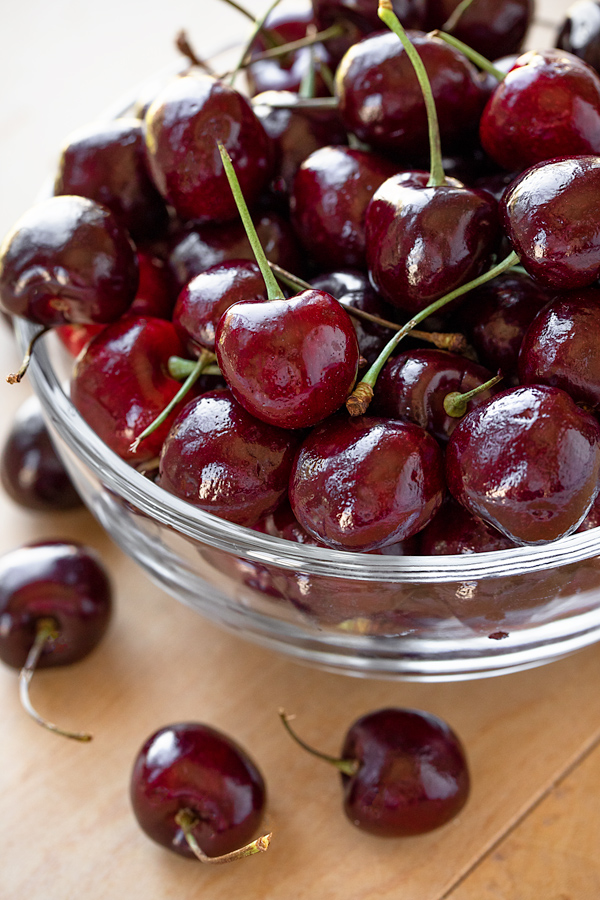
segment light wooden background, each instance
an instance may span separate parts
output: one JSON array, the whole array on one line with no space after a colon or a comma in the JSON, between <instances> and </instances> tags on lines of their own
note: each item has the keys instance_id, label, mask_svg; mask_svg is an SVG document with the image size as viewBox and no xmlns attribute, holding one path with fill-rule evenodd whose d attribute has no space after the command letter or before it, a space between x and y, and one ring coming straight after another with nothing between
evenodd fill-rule
<instances>
[{"instance_id":1,"label":"light wooden background","mask_svg":"<svg viewBox=\"0 0 600 900\"><path fill-rule=\"evenodd\" d=\"M492 680L450 685L423 685L354 680L305 668L223 633L161 592L116 548L86 512L50 516L24 512L0 494L0 552L35 539L62 537L84 539L101 553L114 579L118 611L109 635L94 655L71 669L41 672L33 685L33 700L52 719L96 734L91 745L77 745L42 731L20 711L15 672L0 667L0 899L5 900L99 900L187 898L262 900L368 900L586 900L600 896L600 860L597 837L600 826L600 646L545 668ZM217 0L80 3L73 0L3 4L0 39L0 233L31 203L52 166L57 147L67 131L91 118L126 89L175 59L170 36L185 25L201 52L225 36L232 41L245 34L245 21ZM270 792L268 823L275 837L267 855L215 870L178 858L152 844L139 830L130 812L127 794L130 767L140 744L156 727L181 719L204 720L230 733L249 749L266 775ZM375 839L355 830L342 815L338 775L288 742L276 715L279 706L297 714L297 725L308 740L335 754L346 729L358 715L387 704L421 707L446 718L467 746L473 777L473 795L459 819L429 836L400 841ZM29 387L0 385L0 440ZM18 361L10 333L0 330L2 369L11 372ZM559 19L567 1L539 3L542 17ZM549 45L552 31L538 27L531 41Z\"/></svg>"}]
</instances>

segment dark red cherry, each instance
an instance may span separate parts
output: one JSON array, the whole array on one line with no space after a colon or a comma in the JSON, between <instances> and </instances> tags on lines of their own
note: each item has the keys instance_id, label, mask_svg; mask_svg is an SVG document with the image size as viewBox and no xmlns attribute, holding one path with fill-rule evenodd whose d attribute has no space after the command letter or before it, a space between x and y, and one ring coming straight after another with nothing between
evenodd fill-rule
<instances>
[{"instance_id":1,"label":"dark red cherry","mask_svg":"<svg viewBox=\"0 0 600 900\"><path fill-rule=\"evenodd\" d=\"M350 418L341 415L325 422L313 430L300 447L290 479L290 500L294 513L304 528L330 547L355 551L369 551L409 538L427 524L441 505L445 488L441 450L436 441L426 432L414 424L373 417Z\"/></svg>"},{"instance_id":2,"label":"dark red cherry","mask_svg":"<svg viewBox=\"0 0 600 900\"><path fill-rule=\"evenodd\" d=\"M94 123L78 130L69 136L60 158L54 189L55 195L72 194L87 197L109 208L136 240L160 234L167 225L167 209L150 178L146 166L144 138L141 121L133 118L118 118L109 122Z\"/></svg>"},{"instance_id":3,"label":"dark red cherry","mask_svg":"<svg viewBox=\"0 0 600 900\"><path fill-rule=\"evenodd\" d=\"M421 158L428 147L428 126L422 92L411 62L396 35L388 31L368 37L351 47L342 60L336 73L336 90L340 103L340 114L347 129L374 149L394 151L405 159ZM485 99L478 73L465 56L438 38L418 32L410 32L408 36L422 58L430 80L438 116L443 150L447 152L457 146L464 150L465 143L476 134L480 115Z\"/></svg>"},{"instance_id":4,"label":"dark red cherry","mask_svg":"<svg viewBox=\"0 0 600 900\"><path fill-rule=\"evenodd\" d=\"M461 419L447 414L444 408L444 399L451 392L465 393L480 386L493 377L493 373L464 357L442 350L425 348L402 353L388 361L378 378L374 398L370 408L370 414L413 422L426 430L440 441L446 442ZM488 388L471 399L468 409L476 408L495 394L495 388Z\"/></svg>"},{"instance_id":5,"label":"dark red cherry","mask_svg":"<svg viewBox=\"0 0 600 900\"><path fill-rule=\"evenodd\" d=\"M137 253L139 272L139 285L130 312L142 316L151 316L170 320L177 295L177 292L173 285L171 275L166 263L160 256L150 250L142 250L138 248Z\"/></svg>"},{"instance_id":6,"label":"dark red cherry","mask_svg":"<svg viewBox=\"0 0 600 900\"><path fill-rule=\"evenodd\" d=\"M429 172L403 172L386 180L374 194L366 213L366 249L369 272L372 283L388 302L408 313L418 312L462 284L480 275L488 265L498 242L499 230L496 200L486 192L468 188L450 178L441 186L428 186Z\"/></svg>"},{"instance_id":7,"label":"dark red cherry","mask_svg":"<svg viewBox=\"0 0 600 900\"><path fill-rule=\"evenodd\" d=\"M539 162L561 156L600 153L600 76L576 57L564 51L551 49L542 51L531 51L521 56L490 97L482 114L480 124L480 138L482 146L492 159L509 171L522 170Z\"/></svg>"},{"instance_id":8,"label":"dark red cherry","mask_svg":"<svg viewBox=\"0 0 600 900\"><path fill-rule=\"evenodd\" d=\"M315 20L320 31L335 24L341 25L343 29L342 34L327 41L326 45L335 60L339 60L350 47L366 35L382 30L382 25L377 13L377 4L367 0L312 0L312 4ZM422 28L422 14L420 0L392 0L393 10L405 28Z\"/></svg>"},{"instance_id":9,"label":"dark red cherry","mask_svg":"<svg viewBox=\"0 0 600 900\"><path fill-rule=\"evenodd\" d=\"M252 302L267 301L267 294L265 284L257 264L249 260L231 260L211 267L198 275L183 289L178 298L173 313L173 323L189 354L197 357L204 348L214 352L216 328L223 313L233 304L241 301Z\"/></svg>"},{"instance_id":10,"label":"dark red cherry","mask_svg":"<svg viewBox=\"0 0 600 900\"><path fill-rule=\"evenodd\" d=\"M342 146L328 146L315 151L300 165L295 178L290 198L290 207L293 224L302 244L319 266L328 268L365 267L365 211L374 193L381 184L397 171L397 166L386 159L371 153Z\"/></svg>"},{"instance_id":11,"label":"dark red cherry","mask_svg":"<svg viewBox=\"0 0 600 900\"><path fill-rule=\"evenodd\" d=\"M273 187L279 195L287 195L291 190L298 167L312 153L322 147L347 144L347 136L337 109L313 109L301 106L301 100L297 95L287 91L266 91L256 96L253 101L253 110L273 142L276 162L273 171Z\"/></svg>"},{"instance_id":12,"label":"dark red cherry","mask_svg":"<svg viewBox=\"0 0 600 900\"><path fill-rule=\"evenodd\" d=\"M344 796L344 811L349 820L360 829L380 837L404 837L429 832L447 823L459 813L469 797L470 779L465 752L458 737L444 721L434 715L418 710L391 707L371 712L356 720L347 732L339 759L324 756L301 742L304 748L334 764L340 769Z\"/></svg>"},{"instance_id":13,"label":"dark red cherry","mask_svg":"<svg viewBox=\"0 0 600 900\"><path fill-rule=\"evenodd\" d=\"M228 736L204 724L185 722L162 727L147 739L136 756L130 780L130 799L136 819L143 830L154 841L183 856L194 858L181 824L183 814L200 849L209 857L217 857L238 850L254 836L263 816L266 799L266 789L262 775L247 753Z\"/></svg>"},{"instance_id":14,"label":"dark red cherry","mask_svg":"<svg viewBox=\"0 0 600 900\"><path fill-rule=\"evenodd\" d=\"M578 407L568 394L558 388L536 385L513 388L499 394L464 417L453 433L446 450L446 476L449 490L472 514L479 517L519 544L541 544L558 539L575 531L588 512L598 492L600 468L600 426L593 416Z\"/></svg>"},{"instance_id":15,"label":"dark red cherry","mask_svg":"<svg viewBox=\"0 0 600 900\"><path fill-rule=\"evenodd\" d=\"M171 242L167 261L170 272L179 290L183 289L193 277L213 266L228 260L255 259L242 223L230 223L226 225L212 225L190 226L175 235ZM302 271L300 251L297 240L289 223L279 213L267 212L255 217L255 227L268 259L289 271L298 273Z\"/></svg>"},{"instance_id":16,"label":"dark red cherry","mask_svg":"<svg viewBox=\"0 0 600 900\"><path fill-rule=\"evenodd\" d=\"M73 542L54 541L25 546L0 556L0 659L14 668L23 667L35 639L39 621L49 619L54 621L56 636L45 643L38 662L38 667L66 665L82 659L94 649L107 630L112 608L112 593L110 583L103 567L93 551Z\"/></svg>"},{"instance_id":17,"label":"dark red cherry","mask_svg":"<svg viewBox=\"0 0 600 900\"><path fill-rule=\"evenodd\" d=\"M513 53L519 50L531 23L534 10L534 0L475 0L460 16L456 24L451 30L452 35L490 60ZM426 0L424 30L442 29L458 5L460 0Z\"/></svg>"},{"instance_id":18,"label":"dark red cherry","mask_svg":"<svg viewBox=\"0 0 600 900\"><path fill-rule=\"evenodd\" d=\"M39 400L33 395L20 406L4 444L0 457L0 477L4 490L19 505L32 510L51 512L76 508L82 505L82 501L54 447L44 420Z\"/></svg>"},{"instance_id":19,"label":"dark red cherry","mask_svg":"<svg viewBox=\"0 0 600 900\"><path fill-rule=\"evenodd\" d=\"M600 3L596 0L577 0L567 10L556 40L556 46L573 54L593 67L596 71L600 71Z\"/></svg>"},{"instance_id":20,"label":"dark red cherry","mask_svg":"<svg viewBox=\"0 0 600 900\"><path fill-rule=\"evenodd\" d=\"M600 194L600 155L567 157L540 163L523 173L508 189L500 206L500 212L509 238L524 267L531 276L543 286L562 290L590 286L600 277L600 230L598 226L598 198Z\"/></svg>"},{"instance_id":21,"label":"dark red cherry","mask_svg":"<svg viewBox=\"0 0 600 900\"><path fill-rule=\"evenodd\" d=\"M550 299L550 294L526 275L519 272L507 272L470 293L456 315L455 324L463 328L471 344L475 348L482 364L493 371L500 370L505 377L516 378L518 355L525 332L537 314Z\"/></svg>"},{"instance_id":22,"label":"dark red cherry","mask_svg":"<svg viewBox=\"0 0 600 900\"><path fill-rule=\"evenodd\" d=\"M67 323L113 322L127 310L134 298L138 284L138 268L134 250L127 233L109 210L86 198L74 196L52 197L34 206L17 222L0 247L0 300L5 312L22 316L39 324L51 326Z\"/></svg>"},{"instance_id":23,"label":"dark red cherry","mask_svg":"<svg viewBox=\"0 0 600 900\"><path fill-rule=\"evenodd\" d=\"M466 508L449 497L431 522L419 535L419 551L421 555L470 554L515 548L515 543L482 520L470 514Z\"/></svg>"},{"instance_id":24,"label":"dark red cherry","mask_svg":"<svg viewBox=\"0 0 600 900\"><path fill-rule=\"evenodd\" d=\"M71 382L71 399L78 411L104 442L123 459L133 462L144 462L157 456L172 423L183 401L171 412L166 421L133 450L131 445L165 408L182 385L168 374L168 361L171 356L184 356L184 348L171 323L161 319L130 316L112 324L90 341L84 353L77 359Z\"/></svg>"},{"instance_id":25,"label":"dark red cherry","mask_svg":"<svg viewBox=\"0 0 600 900\"><path fill-rule=\"evenodd\" d=\"M356 333L348 314L335 299L325 292L312 289L304 291L288 300L275 299L262 303L239 303L229 308L220 319L216 335L216 352L219 366L236 399L254 416L273 425L294 429L308 427L326 418L343 404L354 385L358 368L359 354Z\"/></svg>"},{"instance_id":26,"label":"dark red cherry","mask_svg":"<svg viewBox=\"0 0 600 900\"><path fill-rule=\"evenodd\" d=\"M527 330L519 355L519 373L522 384L546 384L562 388L577 402L589 408L598 408L600 404L600 347L597 339L600 329L600 288L589 288L584 291L570 293L557 297L540 311Z\"/></svg>"},{"instance_id":27,"label":"dark red cherry","mask_svg":"<svg viewBox=\"0 0 600 900\"><path fill-rule=\"evenodd\" d=\"M148 162L153 179L161 194L182 218L206 222L224 222L237 219L237 209L224 172L217 145L221 140L231 156L247 201L250 205L258 199L270 173L271 153L269 139L246 99L237 91L220 80L199 73L175 79L157 95L144 117Z\"/></svg>"},{"instance_id":28,"label":"dark red cherry","mask_svg":"<svg viewBox=\"0 0 600 900\"><path fill-rule=\"evenodd\" d=\"M235 400L230 391L224 389L206 393L190 402L177 417L165 442L161 453L159 483L166 490L206 511L235 523L251 527L263 516L274 510L287 493L289 475L300 435L293 431L277 428L254 418Z\"/></svg>"}]
</instances>

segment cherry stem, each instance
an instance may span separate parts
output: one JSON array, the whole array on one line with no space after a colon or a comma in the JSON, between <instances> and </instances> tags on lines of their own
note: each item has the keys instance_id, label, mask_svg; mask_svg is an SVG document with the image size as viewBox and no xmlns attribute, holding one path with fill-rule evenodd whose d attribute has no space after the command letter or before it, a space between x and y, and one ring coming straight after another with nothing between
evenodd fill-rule
<instances>
[{"instance_id":1,"label":"cherry stem","mask_svg":"<svg viewBox=\"0 0 600 900\"><path fill-rule=\"evenodd\" d=\"M462 285L426 307L414 316L399 330L382 350L378 357L358 384L346 402L346 407L351 416L364 415L373 397L373 389L381 370L392 353L404 337L408 334L422 321L455 299L489 281L511 268L520 261L518 255L513 251L502 261L480 276Z\"/></svg>"},{"instance_id":2,"label":"cherry stem","mask_svg":"<svg viewBox=\"0 0 600 900\"><path fill-rule=\"evenodd\" d=\"M276 46L282 42L276 32L266 29L263 25L260 29L261 34L269 46ZM255 23L255 17L253 13L234 0L221 0L239 12L247 18L253 23Z\"/></svg>"},{"instance_id":3,"label":"cherry stem","mask_svg":"<svg viewBox=\"0 0 600 900\"><path fill-rule=\"evenodd\" d=\"M188 59L192 66L200 68L211 76L215 76L216 74L210 65L198 57L190 42L186 31L182 29L176 34L175 43L177 49L184 57Z\"/></svg>"},{"instance_id":4,"label":"cherry stem","mask_svg":"<svg viewBox=\"0 0 600 900\"><path fill-rule=\"evenodd\" d=\"M297 744L309 753L333 765L344 774L351 776L355 774L359 767L359 762L355 759L343 759L325 754L317 750L309 745L300 738L291 727L290 722L293 716L288 716L283 709L279 709L279 715L284 726L287 731Z\"/></svg>"},{"instance_id":5,"label":"cherry stem","mask_svg":"<svg viewBox=\"0 0 600 900\"><path fill-rule=\"evenodd\" d=\"M50 330L50 326L43 326L31 340L29 344L19 369L16 373L10 374L6 377L6 381L10 384L20 383L20 382L27 372L32 356L35 345L40 338Z\"/></svg>"},{"instance_id":6,"label":"cherry stem","mask_svg":"<svg viewBox=\"0 0 600 900\"><path fill-rule=\"evenodd\" d=\"M142 432L131 444L129 448L130 452L136 452L141 442L155 431L164 422L175 407L187 394L191 388L209 364L215 361L216 355L207 350L203 350L187 376L181 387L161 412Z\"/></svg>"},{"instance_id":7,"label":"cherry stem","mask_svg":"<svg viewBox=\"0 0 600 900\"><path fill-rule=\"evenodd\" d=\"M270 97L265 97L259 95L250 99L252 104L268 105L272 108L280 109L324 111L335 110L339 108L339 101L337 97L323 97L307 98L301 97L290 99L283 97L276 96L276 92L272 92Z\"/></svg>"},{"instance_id":8,"label":"cherry stem","mask_svg":"<svg viewBox=\"0 0 600 900\"><path fill-rule=\"evenodd\" d=\"M72 732L61 728L41 717L32 705L29 694L29 687L38 663L46 644L56 641L59 636L59 629L56 621L50 617L44 617L37 621L35 638L24 665L19 674L19 687L21 704L27 713L41 726L62 736L82 742L88 742L92 740L92 735L85 732Z\"/></svg>"},{"instance_id":9,"label":"cherry stem","mask_svg":"<svg viewBox=\"0 0 600 900\"><path fill-rule=\"evenodd\" d=\"M427 332L414 329L411 333L411 337L430 343L440 349L444 349L457 353L463 353L469 348L464 334L453 332L446 333L440 332ZM399 331L403 326L370 313L338 299L338 303L347 311L350 316L363 321L369 322L393 331ZM287 271L275 263L269 262L270 267L279 279L294 289L303 290L313 290L313 286L309 283Z\"/></svg>"},{"instance_id":10,"label":"cherry stem","mask_svg":"<svg viewBox=\"0 0 600 900\"><path fill-rule=\"evenodd\" d=\"M242 64L241 68L245 68L259 61L274 59L287 55L305 47L310 47L317 43L321 43L331 38L338 36L344 32L343 26L339 25L333 25L323 31L308 35L304 37L272 48L258 53Z\"/></svg>"},{"instance_id":11,"label":"cherry stem","mask_svg":"<svg viewBox=\"0 0 600 900\"><path fill-rule=\"evenodd\" d=\"M218 140L218 146L224 167L235 202L256 260L264 280L269 300L284 299L284 295L270 269L269 264L257 233L245 200L229 154L222 143Z\"/></svg>"},{"instance_id":12,"label":"cherry stem","mask_svg":"<svg viewBox=\"0 0 600 900\"><path fill-rule=\"evenodd\" d=\"M444 398L443 407L447 415L457 418L464 416L467 411L470 400L482 393L486 390L494 386L502 380L504 376L500 373L487 381L467 392L462 393L457 391L448 393Z\"/></svg>"},{"instance_id":13,"label":"cherry stem","mask_svg":"<svg viewBox=\"0 0 600 900\"><path fill-rule=\"evenodd\" d=\"M180 827L189 846L193 853L201 862L209 864L223 864L263 852L268 849L272 835L271 833L266 834L236 850L216 857L210 857L202 851L193 833L193 829L199 824L199 819L190 809L182 808L175 816L175 822Z\"/></svg>"},{"instance_id":14,"label":"cherry stem","mask_svg":"<svg viewBox=\"0 0 600 900\"><path fill-rule=\"evenodd\" d=\"M441 144L437 112L429 78L420 55L408 37L405 30L393 11L391 0L379 0L378 16L384 23L400 40L415 71L423 96L427 115L430 153L430 177L428 181L428 187L443 186L446 182L442 159Z\"/></svg>"},{"instance_id":15,"label":"cherry stem","mask_svg":"<svg viewBox=\"0 0 600 900\"><path fill-rule=\"evenodd\" d=\"M490 61L463 42L451 35L439 30L434 30L431 35L439 38L464 54L474 65L490 74L500 82L504 80L506 74L496 67Z\"/></svg>"},{"instance_id":16,"label":"cherry stem","mask_svg":"<svg viewBox=\"0 0 600 900\"><path fill-rule=\"evenodd\" d=\"M461 0L447 20L442 26L441 30L445 32L451 32L456 26L464 13L472 4L473 0Z\"/></svg>"},{"instance_id":17,"label":"cherry stem","mask_svg":"<svg viewBox=\"0 0 600 900\"><path fill-rule=\"evenodd\" d=\"M273 0L264 13L255 20L254 25L244 46L237 65L230 75L229 81L232 87L238 74L245 64L252 45L259 33L263 31L266 20L271 13L282 0Z\"/></svg>"}]
</instances>

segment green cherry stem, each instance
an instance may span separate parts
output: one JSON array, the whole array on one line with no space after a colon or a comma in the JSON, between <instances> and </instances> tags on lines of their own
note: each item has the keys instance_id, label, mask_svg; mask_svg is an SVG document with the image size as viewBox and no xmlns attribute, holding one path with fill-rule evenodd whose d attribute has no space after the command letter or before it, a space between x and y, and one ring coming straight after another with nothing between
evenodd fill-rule
<instances>
[{"instance_id":1,"label":"green cherry stem","mask_svg":"<svg viewBox=\"0 0 600 900\"><path fill-rule=\"evenodd\" d=\"M309 745L300 738L291 727L290 722L293 717L287 715L283 709L279 709L279 716L286 730L296 743L309 753L333 765L344 774L351 776L355 774L359 766L358 760L347 759L343 759L325 754L317 750Z\"/></svg>"},{"instance_id":2,"label":"green cherry stem","mask_svg":"<svg viewBox=\"0 0 600 900\"><path fill-rule=\"evenodd\" d=\"M275 47L254 55L243 67L259 61L279 58L302 48L312 46L338 36L343 33L343 28L339 25L333 25L321 32L316 32L294 41L279 45Z\"/></svg>"},{"instance_id":3,"label":"green cherry stem","mask_svg":"<svg viewBox=\"0 0 600 900\"><path fill-rule=\"evenodd\" d=\"M6 379L7 383L11 384L20 383L26 373L30 363L35 345L40 338L50 330L49 326L44 326L37 332L31 340L28 346L19 369L16 373L7 375Z\"/></svg>"},{"instance_id":4,"label":"green cherry stem","mask_svg":"<svg viewBox=\"0 0 600 900\"><path fill-rule=\"evenodd\" d=\"M271 96L265 97L259 95L250 99L251 104L267 105L274 109L307 110L324 111L335 110L339 108L339 101L337 97L309 97L307 98L294 96L292 99L276 96L276 92L272 92Z\"/></svg>"},{"instance_id":5,"label":"green cherry stem","mask_svg":"<svg viewBox=\"0 0 600 900\"><path fill-rule=\"evenodd\" d=\"M236 78L240 71L244 66L251 47L259 32L263 31L265 23L269 15L282 0L274 0L267 8L262 15L255 20L254 25L244 46L237 65L230 75L229 80L230 85L233 86Z\"/></svg>"},{"instance_id":6,"label":"green cherry stem","mask_svg":"<svg viewBox=\"0 0 600 900\"><path fill-rule=\"evenodd\" d=\"M434 344L437 348L449 350L460 354L469 348L466 339L463 334L452 332L447 333L437 332L427 332L413 329L411 333L412 337ZM393 331L399 331L403 326L377 316L355 307L350 304L338 299L338 303L346 310L351 317L378 325ZM309 283L287 271L275 263L269 261L269 266L275 274L283 283L296 290L312 290L313 286Z\"/></svg>"},{"instance_id":7,"label":"green cherry stem","mask_svg":"<svg viewBox=\"0 0 600 900\"><path fill-rule=\"evenodd\" d=\"M446 181L442 161L442 155L438 117L430 82L423 62L418 52L408 37L402 25L393 11L391 0L379 0L378 15L384 24L399 38L414 69L420 85L427 113L430 154L430 177L427 186L432 187L444 185Z\"/></svg>"},{"instance_id":8,"label":"green cherry stem","mask_svg":"<svg viewBox=\"0 0 600 900\"><path fill-rule=\"evenodd\" d=\"M182 808L175 816L175 822L181 829L188 845L196 857L205 864L223 864L254 855L267 850L271 841L272 833L266 834L236 850L216 857L210 857L202 851L193 833L193 829L198 825L199 819L190 809Z\"/></svg>"},{"instance_id":9,"label":"green cherry stem","mask_svg":"<svg viewBox=\"0 0 600 900\"><path fill-rule=\"evenodd\" d=\"M462 0L456 7L445 23L442 25L441 30L445 32L450 32L455 28L462 16L471 5L474 0Z\"/></svg>"},{"instance_id":10,"label":"green cherry stem","mask_svg":"<svg viewBox=\"0 0 600 900\"><path fill-rule=\"evenodd\" d=\"M464 54L474 65L490 74L500 82L504 80L506 74L494 66L490 61L463 42L451 35L439 30L434 30L431 35L439 38Z\"/></svg>"},{"instance_id":11,"label":"green cherry stem","mask_svg":"<svg viewBox=\"0 0 600 900\"><path fill-rule=\"evenodd\" d=\"M246 203L230 157L223 144L219 140L218 147L224 167L235 202L256 260L264 280L269 300L284 299L284 295L271 270Z\"/></svg>"},{"instance_id":12,"label":"green cherry stem","mask_svg":"<svg viewBox=\"0 0 600 900\"><path fill-rule=\"evenodd\" d=\"M513 251L505 259L477 278L462 285L426 307L414 316L399 330L382 350L378 357L358 384L346 402L346 407L351 416L357 416L365 413L373 397L374 387L381 370L394 350L403 338L407 335L423 320L445 306L453 300L489 281L511 268L519 262L519 256Z\"/></svg>"},{"instance_id":13,"label":"green cherry stem","mask_svg":"<svg viewBox=\"0 0 600 900\"><path fill-rule=\"evenodd\" d=\"M457 391L450 392L444 398L443 407L448 416L458 418L464 416L467 411L470 400L482 393L486 390L494 386L502 380L504 376L500 373L487 381L467 392L462 393Z\"/></svg>"},{"instance_id":14,"label":"green cherry stem","mask_svg":"<svg viewBox=\"0 0 600 900\"><path fill-rule=\"evenodd\" d=\"M19 687L21 704L27 713L40 725L46 729L65 737L82 742L88 742L92 740L92 735L86 732L72 732L63 729L45 719L36 711L31 702L29 694L29 687L34 673L45 646L57 640L59 636L59 631L57 623L52 617L44 617L37 621L35 638L24 665L19 674Z\"/></svg>"},{"instance_id":15,"label":"green cherry stem","mask_svg":"<svg viewBox=\"0 0 600 900\"><path fill-rule=\"evenodd\" d=\"M129 448L130 452L136 452L141 442L155 431L166 419L174 408L187 394L202 373L204 372L208 365L214 362L216 358L214 354L204 349L195 363L192 363L192 367L181 387L161 412L141 433L131 444Z\"/></svg>"}]
</instances>

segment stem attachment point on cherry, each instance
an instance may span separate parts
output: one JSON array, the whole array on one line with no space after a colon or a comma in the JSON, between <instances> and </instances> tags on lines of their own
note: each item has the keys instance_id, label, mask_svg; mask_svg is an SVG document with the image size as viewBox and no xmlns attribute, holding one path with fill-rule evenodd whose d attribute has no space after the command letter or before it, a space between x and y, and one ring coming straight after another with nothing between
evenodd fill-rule
<instances>
[{"instance_id":1,"label":"stem attachment point on cherry","mask_svg":"<svg viewBox=\"0 0 600 900\"><path fill-rule=\"evenodd\" d=\"M189 846L197 859L206 864L223 864L257 854L267 850L271 841L272 833L265 834L240 848L225 854L214 857L208 856L200 847L192 831L200 820L189 808L182 808L175 816L175 822L180 827Z\"/></svg>"},{"instance_id":2,"label":"stem attachment point on cherry","mask_svg":"<svg viewBox=\"0 0 600 900\"><path fill-rule=\"evenodd\" d=\"M359 767L359 762L355 759L343 759L322 753L309 745L302 740L291 727L290 722L294 717L287 715L283 709L279 709L279 716L286 730L296 743L309 753L336 767L341 772L346 775L351 776L355 774Z\"/></svg>"},{"instance_id":3,"label":"stem attachment point on cherry","mask_svg":"<svg viewBox=\"0 0 600 900\"><path fill-rule=\"evenodd\" d=\"M497 384L504 378L500 373L487 381L467 392L462 393L458 391L454 391L447 394L444 398L443 407L447 415L456 418L460 418L466 414L470 400Z\"/></svg>"}]
</instances>

